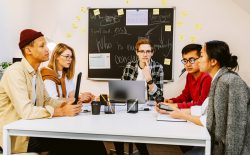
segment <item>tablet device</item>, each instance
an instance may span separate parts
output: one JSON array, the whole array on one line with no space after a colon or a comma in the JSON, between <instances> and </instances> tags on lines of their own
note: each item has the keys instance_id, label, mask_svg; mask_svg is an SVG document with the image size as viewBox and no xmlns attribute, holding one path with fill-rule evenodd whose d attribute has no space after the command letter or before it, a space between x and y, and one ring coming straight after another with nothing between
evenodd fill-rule
<instances>
[{"instance_id":1,"label":"tablet device","mask_svg":"<svg viewBox=\"0 0 250 155\"><path fill-rule=\"evenodd\" d=\"M80 87L81 81L82 72L80 72L77 77L77 79L75 93L74 98L75 96L75 100L73 104L77 104L78 100Z\"/></svg>"}]
</instances>

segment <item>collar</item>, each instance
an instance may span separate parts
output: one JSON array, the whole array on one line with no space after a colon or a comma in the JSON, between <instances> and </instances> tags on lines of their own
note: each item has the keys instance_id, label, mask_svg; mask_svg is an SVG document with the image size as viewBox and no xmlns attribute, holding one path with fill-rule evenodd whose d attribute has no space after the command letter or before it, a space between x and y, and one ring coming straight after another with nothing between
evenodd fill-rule
<instances>
[{"instance_id":1,"label":"collar","mask_svg":"<svg viewBox=\"0 0 250 155\"><path fill-rule=\"evenodd\" d=\"M212 82L214 81L214 80L218 75L221 70L221 67L216 73L212 79L211 83Z\"/></svg>"},{"instance_id":2,"label":"collar","mask_svg":"<svg viewBox=\"0 0 250 155\"><path fill-rule=\"evenodd\" d=\"M30 75L31 73L33 77L36 73L34 69L30 64L25 57L23 59L22 57L21 63L23 63L23 64L28 71Z\"/></svg>"}]
</instances>

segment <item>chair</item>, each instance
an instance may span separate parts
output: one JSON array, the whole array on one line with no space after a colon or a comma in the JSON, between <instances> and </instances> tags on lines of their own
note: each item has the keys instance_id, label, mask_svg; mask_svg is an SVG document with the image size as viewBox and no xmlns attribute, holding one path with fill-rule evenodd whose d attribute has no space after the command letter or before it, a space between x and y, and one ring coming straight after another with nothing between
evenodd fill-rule
<instances>
[{"instance_id":1,"label":"chair","mask_svg":"<svg viewBox=\"0 0 250 155\"><path fill-rule=\"evenodd\" d=\"M134 152L133 147L134 144L132 143L128 143L128 152L124 152L125 155L135 155L139 154L138 150L135 150ZM110 149L110 151L109 155L113 155L116 154L116 150L114 149Z\"/></svg>"},{"instance_id":2,"label":"chair","mask_svg":"<svg viewBox=\"0 0 250 155\"><path fill-rule=\"evenodd\" d=\"M40 155L36 153L19 153L17 154L11 154L14 155ZM1 147L0 148L0 155L4 154L3 153L3 151Z\"/></svg>"}]
</instances>

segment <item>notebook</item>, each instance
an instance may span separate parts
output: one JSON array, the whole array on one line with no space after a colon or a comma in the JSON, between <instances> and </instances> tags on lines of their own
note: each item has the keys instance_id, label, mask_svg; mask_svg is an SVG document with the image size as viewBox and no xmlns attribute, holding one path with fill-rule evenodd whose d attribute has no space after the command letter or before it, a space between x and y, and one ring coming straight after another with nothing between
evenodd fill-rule
<instances>
[{"instance_id":1,"label":"notebook","mask_svg":"<svg viewBox=\"0 0 250 155\"><path fill-rule=\"evenodd\" d=\"M108 82L109 88L109 93L110 101L114 103L127 103L125 102L129 99L138 99L138 103L140 104L144 104L145 102L145 81L140 81L122 80L113 80Z\"/></svg>"},{"instance_id":2,"label":"notebook","mask_svg":"<svg viewBox=\"0 0 250 155\"><path fill-rule=\"evenodd\" d=\"M181 119L177 119L173 118L170 116L166 114L158 114L157 119L157 121L163 121L176 122L188 122L185 120Z\"/></svg>"}]
</instances>

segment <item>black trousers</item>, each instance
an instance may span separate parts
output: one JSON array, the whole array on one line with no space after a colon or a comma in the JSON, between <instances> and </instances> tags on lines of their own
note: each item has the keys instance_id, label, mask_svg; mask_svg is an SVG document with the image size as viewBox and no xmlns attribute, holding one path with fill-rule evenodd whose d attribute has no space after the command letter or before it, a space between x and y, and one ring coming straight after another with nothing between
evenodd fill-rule
<instances>
[{"instance_id":1,"label":"black trousers","mask_svg":"<svg viewBox=\"0 0 250 155\"><path fill-rule=\"evenodd\" d=\"M138 150L141 155L149 155L149 152L148 152L146 144L142 143L135 143L136 146ZM114 142L114 144L116 152L117 155L124 155L124 143L122 142Z\"/></svg>"},{"instance_id":2,"label":"black trousers","mask_svg":"<svg viewBox=\"0 0 250 155\"><path fill-rule=\"evenodd\" d=\"M64 139L46 138L30 137L28 148L28 152L35 152L39 153L44 152L49 152L49 155L89 155L87 154L96 155L107 155L106 149L103 143L104 142L96 141L80 140Z\"/></svg>"}]
</instances>

